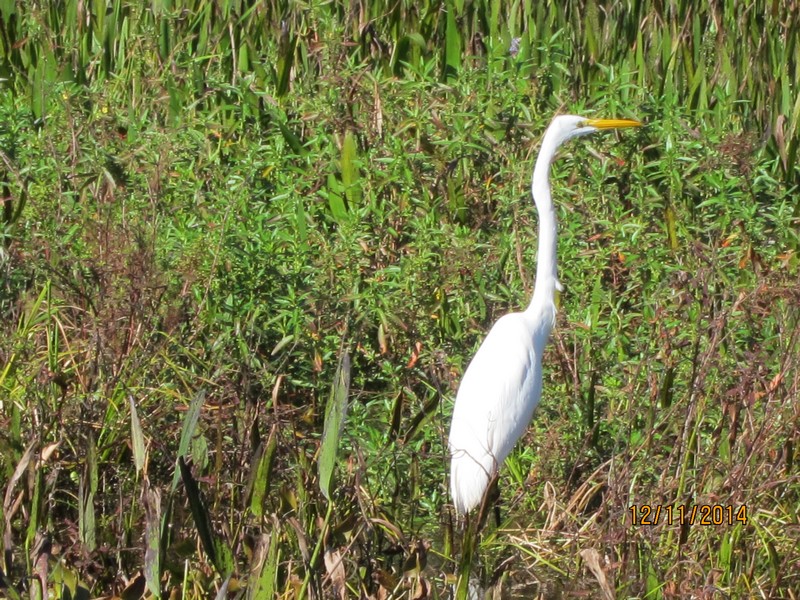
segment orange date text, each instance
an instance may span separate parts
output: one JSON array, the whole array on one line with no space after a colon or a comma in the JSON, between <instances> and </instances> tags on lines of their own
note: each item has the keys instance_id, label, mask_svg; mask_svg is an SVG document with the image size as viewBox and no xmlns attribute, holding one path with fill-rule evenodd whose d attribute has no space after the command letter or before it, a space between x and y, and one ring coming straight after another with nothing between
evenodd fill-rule
<instances>
[{"instance_id":1,"label":"orange date text","mask_svg":"<svg viewBox=\"0 0 800 600\"><path fill-rule=\"evenodd\" d=\"M661 524L671 525L673 524L710 526L733 525L740 523L744 525L747 523L747 512L746 505L737 506L717 504L711 505L675 505L644 504L629 506L633 526L653 526Z\"/></svg>"}]
</instances>

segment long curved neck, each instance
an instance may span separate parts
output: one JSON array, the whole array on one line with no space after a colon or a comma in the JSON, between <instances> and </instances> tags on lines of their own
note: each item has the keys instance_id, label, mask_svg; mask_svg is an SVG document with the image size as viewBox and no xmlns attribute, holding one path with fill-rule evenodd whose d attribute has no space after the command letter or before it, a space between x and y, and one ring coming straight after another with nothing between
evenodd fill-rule
<instances>
[{"instance_id":1,"label":"long curved neck","mask_svg":"<svg viewBox=\"0 0 800 600\"><path fill-rule=\"evenodd\" d=\"M561 140L555 139L550 134L549 130L545 135L535 166L532 178L531 191L538 212L539 222L539 235L536 277L533 295L529 310L544 303L553 303L555 290L560 288L557 275L557 218L551 195L549 179L551 161Z\"/></svg>"}]
</instances>

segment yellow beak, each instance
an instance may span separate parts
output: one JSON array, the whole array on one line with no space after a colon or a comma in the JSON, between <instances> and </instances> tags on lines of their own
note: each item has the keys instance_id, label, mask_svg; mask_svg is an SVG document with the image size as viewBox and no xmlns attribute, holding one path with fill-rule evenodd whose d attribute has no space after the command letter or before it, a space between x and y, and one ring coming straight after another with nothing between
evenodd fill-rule
<instances>
[{"instance_id":1,"label":"yellow beak","mask_svg":"<svg viewBox=\"0 0 800 600\"><path fill-rule=\"evenodd\" d=\"M626 119L587 119L585 125L601 129L623 128L634 127L640 127L644 124L636 120Z\"/></svg>"}]
</instances>

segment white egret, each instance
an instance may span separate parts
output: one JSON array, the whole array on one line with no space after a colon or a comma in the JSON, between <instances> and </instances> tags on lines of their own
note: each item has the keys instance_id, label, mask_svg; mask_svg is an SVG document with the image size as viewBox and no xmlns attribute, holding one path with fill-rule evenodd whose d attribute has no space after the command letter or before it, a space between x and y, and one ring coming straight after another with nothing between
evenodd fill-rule
<instances>
[{"instance_id":1,"label":"white egret","mask_svg":"<svg viewBox=\"0 0 800 600\"><path fill-rule=\"evenodd\" d=\"M540 400L542 388L542 354L556 319L555 291L562 289L557 276L557 219L551 196L549 177L551 163L559 146L570 139L600 130L641 126L641 122L624 119L594 119L570 115L556 116L545 133L533 172L531 190L539 216L539 233L536 277L532 300L524 312L506 314L495 323L470 363L463 377L456 397L448 443L451 456L451 494L458 513L465 514L480 505L487 488L497 471L527 427Z\"/></svg>"}]
</instances>

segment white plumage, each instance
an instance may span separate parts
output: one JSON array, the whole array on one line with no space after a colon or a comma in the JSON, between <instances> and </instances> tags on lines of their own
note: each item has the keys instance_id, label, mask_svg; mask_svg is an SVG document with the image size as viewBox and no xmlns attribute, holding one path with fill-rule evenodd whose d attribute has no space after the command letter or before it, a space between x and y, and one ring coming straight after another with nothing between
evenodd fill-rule
<instances>
[{"instance_id":1,"label":"white plumage","mask_svg":"<svg viewBox=\"0 0 800 600\"><path fill-rule=\"evenodd\" d=\"M527 427L539 402L542 389L542 355L555 321L554 290L561 289L557 276L557 220L551 197L549 181L550 165L558 147L571 138L603 129L641 126L639 122L631 120L588 119L572 115L556 116L545 133L533 173L531 189L539 216L539 236L536 280L531 303L524 312L507 314L496 322L472 359L462 379L455 402L448 444L451 456L451 494L458 513L465 514L480 504L491 480Z\"/></svg>"}]
</instances>

